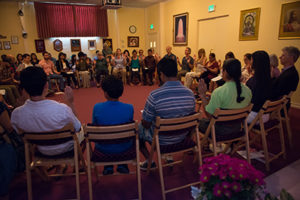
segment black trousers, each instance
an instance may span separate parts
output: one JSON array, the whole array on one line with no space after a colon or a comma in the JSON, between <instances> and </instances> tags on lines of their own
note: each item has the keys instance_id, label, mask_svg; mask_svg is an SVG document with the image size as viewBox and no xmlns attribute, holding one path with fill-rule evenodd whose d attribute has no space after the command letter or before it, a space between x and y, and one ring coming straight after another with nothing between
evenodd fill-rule
<instances>
[{"instance_id":1,"label":"black trousers","mask_svg":"<svg viewBox=\"0 0 300 200\"><path fill-rule=\"evenodd\" d=\"M77 85L78 87L78 82L76 78L74 73L70 74L69 74L65 72L61 72L61 74L62 76L67 78L67 85L70 86L71 84L71 77L73 81L76 87Z\"/></svg>"},{"instance_id":2,"label":"black trousers","mask_svg":"<svg viewBox=\"0 0 300 200\"><path fill-rule=\"evenodd\" d=\"M146 84L147 84L147 76L148 76L150 83L148 83L152 85L153 83L153 75L155 71L155 69L144 69L142 70L143 78L143 83Z\"/></svg>"},{"instance_id":3,"label":"black trousers","mask_svg":"<svg viewBox=\"0 0 300 200\"><path fill-rule=\"evenodd\" d=\"M98 84L100 84L101 80L101 76L102 76L106 77L108 74L108 70L98 70L100 71L96 71L96 76L95 77Z\"/></svg>"}]
</instances>

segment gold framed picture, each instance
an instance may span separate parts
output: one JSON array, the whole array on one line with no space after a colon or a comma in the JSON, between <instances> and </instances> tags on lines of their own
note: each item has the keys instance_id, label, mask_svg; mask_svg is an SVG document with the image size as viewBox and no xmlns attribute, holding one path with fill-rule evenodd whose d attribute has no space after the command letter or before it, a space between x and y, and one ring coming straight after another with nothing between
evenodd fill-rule
<instances>
[{"instance_id":1,"label":"gold framed picture","mask_svg":"<svg viewBox=\"0 0 300 200\"><path fill-rule=\"evenodd\" d=\"M173 16L173 45L183 45L183 46L188 44L188 22L189 14L187 13L181 13L183 14L178 14Z\"/></svg>"},{"instance_id":2,"label":"gold framed picture","mask_svg":"<svg viewBox=\"0 0 300 200\"><path fill-rule=\"evenodd\" d=\"M96 48L96 40L88 40L88 49L91 50L95 50Z\"/></svg>"},{"instance_id":3,"label":"gold framed picture","mask_svg":"<svg viewBox=\"0 0 300 200\"><path fill-rule=\"evenodd\" d=\"M3 41L3 44L4 50L10 50L11 49L11 45L10 41Z\"/></svg>"},{"instance_id":4,"label":"gold framed picture","mask_svg":"<svg viewBox=\"0 0 300 200\"><path fill-rule=\"evenodd\" d=\"M279 39L299 39L300 37L300 1L290 3L282 4L281 11L280 23L279 30Z\"/></svg>"},{"instance_id":5,"label":"gold framed picture","mask_svg":"<svg viewBox=\"0 0 300 200\"><path fill-rule=\"evenodd\" d=\"M11 36L11 43L14 44L18 44L19 43L18 36Z\"/></svg>"},{"instance_id":6,"label":"gold framed picture","mask_svg":"<svg viewBox=\"0 0 300 200\"><path fill-rule=\"evenodd\" d=\"M3 50L2 43L0 40L0 50Z\"/></svg>"},{"instance_id":7,"label":"gold framed picture","mask_svg":"<svg viewBox=\"0 0 300 200\"><path fill-rule=\"evenodd\" d=\"M239 40L243 41L248 40L258 40L259 29L259 25L261 8L252 8L254 9L242 10L242 12L241 10L240 21Z\"/></svg>"},{"instance_id":8,"label":"gold framed picture","mask_svg":"<svg viewBox=\"0 0 300 200\"><path fill-rule=\"evenodd\" d=\"M72 39L70 40L71 46L71 51L73 52L77 51L81 51L81 44L80 39Z\"/></svg>"},{"instance_id":9,"label":"gold framed picture","mask_svg":"<svg viewBox=\"0 0 300 200\"><path fill-rule=\"evenodd\" d=\"M63 44L61 40L57 39L53 41L53 46L55 51L56 50L58 52L62 51L63 49Z\"/></svg>"},{"instance_id":10,"label":"gold framed picture","mask_svg":"<svg viewBox=\"0 0 300 200\"><path fill-rule=\"evenodd\" d=\"M128 47L139 47L139 37L137 36L128 36Z\"/></svg>"}]
</instances>

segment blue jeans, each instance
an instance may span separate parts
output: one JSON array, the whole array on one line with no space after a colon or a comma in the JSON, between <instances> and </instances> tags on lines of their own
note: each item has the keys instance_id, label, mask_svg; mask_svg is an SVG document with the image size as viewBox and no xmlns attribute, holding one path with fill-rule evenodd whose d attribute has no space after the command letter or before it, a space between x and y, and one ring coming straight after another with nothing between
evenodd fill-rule
<instances>
[{"instance_id":1,"label":"blue jeans","mask_svg":"<svg viewBox=\"0 0 300 200\"><path fill-rule=\"evenodd\" d=\"M63 90L64 88L64 80L62 75L58 74L51 74L49 75L48 76L48 81L49 89L51 89L51 79L58 79L59 81L59 86L60 90Z\"/></svg>"}]
</instances>

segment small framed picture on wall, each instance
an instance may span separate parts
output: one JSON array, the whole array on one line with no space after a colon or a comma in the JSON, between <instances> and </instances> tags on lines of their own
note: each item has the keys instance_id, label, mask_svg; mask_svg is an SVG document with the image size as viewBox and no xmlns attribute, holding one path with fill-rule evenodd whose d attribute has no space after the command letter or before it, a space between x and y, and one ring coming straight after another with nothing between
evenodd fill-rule
<instances>
[{"instance_id":1,"label":"small framed picture on wall","mask_svg":"<svg viewBox=\"0 0 300 200\"><path fill-rule=\"evenodd\" d=\"M3 50L2 43L0 40L0 50Z\"/></svg>"},{"instance_id":2,"label":"small framed picture on wall","mask_svg":"<svg viewBox=\"0 0 300 200\"><path fill-rule=\"evenodd\" d=\"M95 50L96 48L96 40L88 40L88 49L91 50Z\"/></svg>"},{"instance_id":3,"label":"small framed picture on wall","mask_svg":"<svg viewBox=\"0 0 300 200\"><path fill-rule=\"evenodd\" d=\"M70 40L71 46L71 51L73 52L77 51L81 51L81 44L80 39L72 39Z\"/></svg>"},{"instance_id":4,"label":"small framed picture on wall","mask_svg":"<svg viewBox=\"0 0 300 200\"><path fill-rule=\"evenodd\" d=\"M189 17L188 13L181 13L183 14L178 14L173 16L173 45L187 45L188 43L188 17Z\"/></svg>"},{"instance_id":5,"label":"small framed picture on wall","mask_svg":"<svg viewBox=\"0 0 300 200\"><path fill-rule=\"evenodd\" d=\"M279 39L299 39L300 37L300 1L290 3L282 4L281 13L280 23L279 30Z\"/></svg>"},{"instance_id":6,"label":"small framed picture on wall","mask_svg":"<svg viewBox=\"0 0 300 200\"><path fill-rule=\"evenodd\" d=\"M3 41L4 50L10 50L11 48L11 46L10 41Z\"/></svg>"},{"instance_id":7,"label":"small framed picture on wall","mask_svg":"<svg viewBox=\"0 0 300 200\"><path fill-rule=\"evenodd\" d=\"M40 40L35 40L35 42L36 52L39 53L45 52L46 48L45 50L45 45L44 40L38 39Z\"/></svg>"},{"instance_id":8,"label":"small framed picture on wall","mask_svg":"<svg viewBox=\"0 0 300 200\"><path fill-rule=\"evenodd\" d=\"M244 40L258 40L259 28L260 14L261 8L253 8L255 9L241 10L240 21L239 40L243 41Z\"/></svg>"},{"instance_id":9,"label":"small framed picture on wall","mask_svg":"<svg viewBox=\"0 0 300 200\"><path fill-rule=\"evenodd\" d=\"M19 43L18 38L18 36L11 36L11 43L14 44L18 44Z\"/></svg>"},{"instance_id":10,"label":"small framed picture on wall","mask_svg":"<svg viewBox=\"0 0 300 200\"><path fill-rule=\"evenodd\" d=\"M139 37L135 36L128 36L128 47L139 47Z\"/></svg>"},{"instance_id":11,"label":"small framed picture on wall","mask_svg":"<svg viewBox=\"0 0 300 200\"><path fill-rule=\"evenodd\" d=\"M55 51L59 52L63 50L63 44L61 40L57 39L53 41L54 50L57 50Z\"/></svg>"},{"instance_id":12,"label":"small framed picture on wall","mask_svg":"<svg viewBox=\"0 0 300 200\"><path fill-rule=\"evenodd\" d=\"M105 43L110 49L111 47L111 50L113 50L113 46L112 39L108 38L104 38L106 39L103 39L103 48Z\"/></svg>"}]
</instances>

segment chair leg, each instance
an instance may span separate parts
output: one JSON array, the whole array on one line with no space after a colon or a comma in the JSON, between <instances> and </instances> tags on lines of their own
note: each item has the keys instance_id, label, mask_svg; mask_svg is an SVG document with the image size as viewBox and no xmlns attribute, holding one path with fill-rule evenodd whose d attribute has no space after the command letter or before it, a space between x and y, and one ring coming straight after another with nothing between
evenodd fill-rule
<instances>
[{"instance_id":1,"label":"chair leg","mask_svg":"<svg viewBox=\"0 0 300 200\"><path fill-rule=\"evenodd\" d=\"M89 199L92 200L93 200L92 185L91 167L90 152L90 145L88 141L87 143L87 167L88 181L89 195Z\"/></svg>"},{"instance_id":2,"label":"chair leg","mask_svg":"<svg viewBox=\"0 0 300 200\"><path fill-rule=\"evenodd\" d=\"M136 138L136 171L138 186L138 194L139 200L142 200L142 191L141 178L140 163L140 157L139 144L139 140L137 135Z\"/></svg>"},{"instance_id":3,"label":"chair leg","mask_svg":"<svg viewBox=\"0 0 300 200\"><path fill-rule=\"evenodd\" d=\"M289 144L291 148L293 147L292 134L290 123L289 117L285 117L286 126L288 135Z\"/></svg>"},{"instance_id":4,"label":"chair leg","mask_svg":"<svg viewBox=\"0 0 300 200\"><path fill-rule=\"evenodd\" d=\"M264 151L264 155L265 159L266 170L268 171L270 170L269 163L269 156L267 143L265 130L263 129L261 125L262 130L260 131L262 131L261 134L262 139L262 143Z\"/></svg>"},{"instance_id":5,"label":"chair leg","mask_svg":"<svg viewBox=\"0 0 300 200\"><path fill-rule=\"evenodd\" d=\"M78 149L77 144L74 144L74 155L75 167L76 183L76 189L77 199L79 200L80 198L80 185L79 170L79 164L78 153Z\"/></svg>"},{"instance_id":6,"label":"chair leg","mask_svg":"<svg viewBox=\"0 0 300 200\"><path fill-rule=\"evenodd\" d=\"M27 182L27 186L28 200L32 200L32 186L31 171L30 160L29 145L26 141L25 144L25 151L26 167L26 172Z\"/></svg>"},{"instance_id":7,"label":"chair leg","mask_svg":"<svg viewBox=\"0 0 300 200\"><path fill-rule=\"evenodd\" d=\"M155 142L152 142L150 154L148 159L147 174L148 175L149 175L152 162L155 149Z\"/></svg>"},{"instance_id":8,"label":"chair leg","mask_svg":"<svg viewBox=\"0 0 300 200\"><path fill-rule=\"evenodd\" d=\"M157 150L156 148L158 159L158 165L160 178L161 186L162 196L163 200L165 200L166 199L165 190L164 182L163 173L162 163L161 159L160 148L158 144L157 146ZM159 144L159 140L157 136L156 139L156 143Z\"/></svg>"},{"instance_id":9,"label":"chair leg","mask_svg":"<svg viewBox=\"0 0 300 200\"><path fill-rule=\"evenodd\" d=\"M281 152L283 152L283 156L285 160L286 159L286 155L285 144L284 137L283 128L281 120L280 119L279 130L280 135L281 147Z\"/></svg>"},{"instance_id":10,"label":"chair leg","mask_svg":"<svg viewBox=\"0 0 300 200\"><path fill-rule=\"evenodd\" d=\"M248 135L244 136L248 138L245 138L246 142L246 146L247 160L249 164L251 164L250 153L250 148L249 139Z\"/></svg>"}]
</instances>

